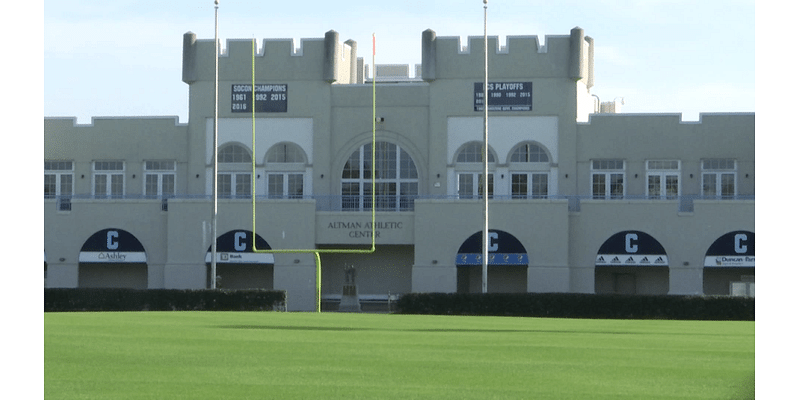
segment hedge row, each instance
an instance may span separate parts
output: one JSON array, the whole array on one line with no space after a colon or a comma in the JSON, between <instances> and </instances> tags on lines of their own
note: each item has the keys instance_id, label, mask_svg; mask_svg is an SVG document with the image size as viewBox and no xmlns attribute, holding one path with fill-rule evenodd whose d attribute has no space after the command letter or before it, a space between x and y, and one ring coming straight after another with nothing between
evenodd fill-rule
<instances>
[{"instance_id":1,"label":"hedge row","mask_svg":"<svg viewBox=\"0 0 800 400\"><path fill-rule=\"evenodd\" d=\"M413 293L402 296L397 303L398 312L406 314L465 315L541 317L558 318L638 319L703 320L755 320L755 298L712 296L687 296L665 295L658 296L638 295L609 295L562 293L477 294Z\"/></svg>"},{"instance_id":2,"label":"hedge row","mask_svg":"<svg viewBox=\"0 0 800 400\"><path fill-rule=\"evenodd\" d=\"M269 311L283 308L286 300L286 291L250 290L228 290L222 289L184 290L162 289L137 290L132 289L49 288L44 290L44 311L62 312L67 311L187 311L191 310L220 311Z\"/></svg>"}]
</instances>

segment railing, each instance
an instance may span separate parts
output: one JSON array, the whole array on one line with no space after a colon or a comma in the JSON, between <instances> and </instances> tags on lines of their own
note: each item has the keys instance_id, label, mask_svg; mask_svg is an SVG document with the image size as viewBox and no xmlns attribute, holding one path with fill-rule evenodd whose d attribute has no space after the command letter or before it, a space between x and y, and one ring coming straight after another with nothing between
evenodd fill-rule
<instances>
[{"instance_id":1,"label":"railing","mask_svg":"<svg viewBox=\"0 0 800 400\"><path fill-rule=\"evenodd\" d=\"M755 195L717 196L685 195L668 198L661 198L643 195L628 195L619 197L607 198L585 195L552 195L521 198L515 195L492 195L489 202L539 202L566 201L569 212L580 212L582 203L602 201L610 203L617 202L645 201L663 204L674 203L678 212L693 212L695 202L708 200L729 201L755 200ZM372 203L372 196L334 195L316 195L282 197L269 196L256 196L256 201L260 203L314 200L316 211L330 211L353 212L371 211ZM165 212L169 210L169 203L171 199L211 201L213 196L207 195L145 196L141 195L128 195L121 197L115 197L84 195L65 195L61 196L45 196L45 200L54 200L58 211L71 211L73 200L120 201L152 201L160 204L160 209ZM482 196L471 196L467 198L456 195L376 195L375 203L376 211L414 211L415 200L458 202L474 202L482 199ZM229 197L219 197L224 201L251 201L250 196Z\"/></svg>"}]
</instances>

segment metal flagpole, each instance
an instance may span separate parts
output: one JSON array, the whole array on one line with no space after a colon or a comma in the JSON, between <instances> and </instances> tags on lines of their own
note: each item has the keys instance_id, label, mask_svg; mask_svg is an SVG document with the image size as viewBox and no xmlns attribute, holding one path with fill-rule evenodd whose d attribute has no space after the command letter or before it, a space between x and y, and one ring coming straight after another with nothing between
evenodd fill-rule
<instances>
[{"instance_id":1,"label":"metal flagpole","mask_svg":"<svg viewBox=\"0 0 800 400\"><path fill-rule=\"evenodd\" d=\"M484 74L483 105L484 113L483 120L484 124L483 133L484 146L483 151L483 212L484 225L483 227L482 258L482 293L487 293L488 269L489 228L488 211L489 196L488 153L488 108L489 104L488 89L488 49L487 26L487 16L488 0L483 0L484 6Z\"/></svg>"},{"instance_id":2,"label":"metal flagpole","mask_svg":"<svg viewBox=\"0 0 800 400\"><path fill-rule=\"evenodd\" d=\"M218 122L219 100L219 51L218 28L218 16L219 0L215 0L215 50L214 57L215 72L214 87L215 97L213 133L214 137L213 144L213 194L212 234L211 257L211 289L216 289L217 243L217 227L218 205Z\"/></svg>"}]
</instances>

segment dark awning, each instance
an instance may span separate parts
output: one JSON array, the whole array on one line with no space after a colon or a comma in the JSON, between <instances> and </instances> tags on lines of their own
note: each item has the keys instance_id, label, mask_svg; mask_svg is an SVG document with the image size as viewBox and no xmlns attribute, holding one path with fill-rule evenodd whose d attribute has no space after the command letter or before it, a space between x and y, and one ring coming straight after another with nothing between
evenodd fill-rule
<instances>
[{"instance_id":1,"label":"dark awning","mask_svg":"<svg viewBox=\"0 0 800 400\"><path fill-rule=\"evenodd\" d=\"M97 232L90 237L83 245L80 251L79 258L79 262L92 263L146 263L147 259L145 251L143 246L137 238L130 233L124 230L116 228L109 228Z\"/></svg>"},{"instance_id":2,"label":"dark awning","mask_svg":"<svg viewBox=\"0 0 800 400\"><path fill-rule=\"evenodd\" d=\"M274 264L274 255L271 253L263 253L254 251L253 246L252 232L244 230L232 230L222 235L217 238L217 263L224 263L253 264ZM256 234L256 249L260 251L263 250L272 250L268 244L260 235ZM209 246L205 260L206 264L211 262L211 246Z\"/></svg>"},{"instance_id":3,"label":"dark awning","mask_svg":"<svg viewBox=\"0 0 800 400\"><path fill-rule=\"evenodd\" d=\"M622 231L612 236L603 243L598 252L594 266L669 266L667 254L663 246L654 238L645 232L637 231Z\"/></svg>"},{"instance_id":4,"label":"dark awning","mask_svg":"<svg viewBox=\"0 0 800 400\"><path fill-rule=\"evenodd\" d=\"M753 232L741 230L730 232L718 238L709 248L706 254L704 262L704 267L755 267L755 238Z\"/></svg>"},{"instance_id":5,"label":"dark awning","mask_svg":"<svg viewBox=\"0 0 800 400\"><path fill-rule=\"evenodd\" d=\"M489 254L488 265L528 265L528 256L524 247L518 239L509 233L504 231L489 229ZM479 231L472 235L460 246L455 262L457 266L482 265L482 240L483 232Z\"/></svg>"}]
</instances>

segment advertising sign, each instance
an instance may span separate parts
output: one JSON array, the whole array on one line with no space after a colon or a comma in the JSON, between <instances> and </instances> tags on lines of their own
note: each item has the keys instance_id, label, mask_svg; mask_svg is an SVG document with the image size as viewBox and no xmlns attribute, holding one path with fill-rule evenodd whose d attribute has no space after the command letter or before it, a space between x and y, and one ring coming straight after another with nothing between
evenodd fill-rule
<instances>
[{"instance_id":1,"label":"advertising sign","mask_svg":"<svg viewBox=\"0 0 800 400\"><path fill-rule=\"evenodd\" d=\"M109 228L97 232L90 237L84 244L81 249L79 255L79 262L84 263L143 263L148 262L144 248L137 238L125 230L113 228Z\"/></svg>"},{"instance_id":2,"label":"advertising sign","mask_svg":"<svg viewBox=\"0 0 800 400\"><path fill-rule=\"evenodd\" d=\"M221 263L238 264L274 264L274 255L270 253L255 252L253 248L252 232L243 230L236 230L225 233L217 238L217 262ZM259 250L267 250L271 249L267 242L259 235L256 235L256 248ZM211 247L209 246L205 259L206 263L211 263Z\"/></svg>"},{"instance_id":3,"label":"advertising sign","mask_svg":"<svg viewBox=\"0 0 800 400\"><path fill-rule=\"evenodd\" d=\"M509 233L498 230L489 230L489 239L488 258L487 265L528 265L529 261L528 255L522 243L515 237ZM471 235L468 239L463 242L458 251L455 262L457 266L482 265L482 243L483 231Z\"/></svg>"},{"instance_id":4,"label":"advertising sign","mask_svg":"<svg viewBox=\"0 0 800 400\"><path fill-rule=\"evenodd\" d=\"M753 232L745 231L735 231L726 234L717 239L709 248L706 254L704 262L704 267L755 267L755 240Z\"/></svg>"},{"instance_id":5,"label":"advertising sign","mask_svg":"<svg viewBox=\"0 0 800 400\"><path fill-rule=\"evenodd\" d=\"M669 264L667 255L663 246L654 238L648 234L640 231L624 231L616 234L607 239L600 248L596 257L595 266L668 266Z\"/></svg>"}]
</instances>

